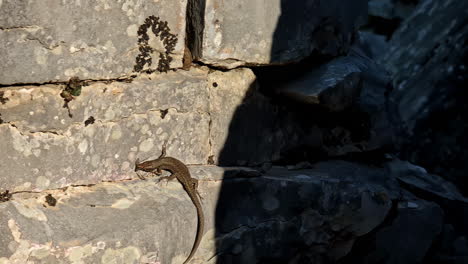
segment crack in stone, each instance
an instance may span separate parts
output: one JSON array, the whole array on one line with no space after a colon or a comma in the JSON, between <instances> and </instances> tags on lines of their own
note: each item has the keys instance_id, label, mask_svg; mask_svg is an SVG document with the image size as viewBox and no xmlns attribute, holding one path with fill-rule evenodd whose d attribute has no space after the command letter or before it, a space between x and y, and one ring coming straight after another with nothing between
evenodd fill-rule
<instances>
[{"instance_id":1,"label":"crack in stone","mask_svg":"<svg viewBox=\"0 0 468 264\"><path fill-rule=\"evenodd\" d=\"M284 220L276 218L264 220L256 223L258 224L254 225L243 224L233 228L231 230L224 232L220 232L221 235L227 235L234 232L239 231L237 230L241 231L241 229L251 229L249 230L255 229L267 224L268 223L275 222L286 223L294 220L297 217L294 217L288 220Z\"/></svg>"},{"instance_id":2,"label":"crack in stone","mask_svg":"<svg viewBox=\"0 0 468 264\"><path fill-rule=\"evenodd\" d=\"M30 30L32 29L37 30L42 28L42 27L30 25L31 26L21 26L5 27L0 27L0 30L6 31L15 30Z\"/></svg>"},{"instance_id":3,"label":"crack in stone","mask_svg":"<svg viewBox=\"0 0 468 264\"><path fill-rule=\"evenodd\" d=\"M71 184L67 186L51 189L46 189L38 191L28 190L17 191L11 192L7 190L0 192L0 197L4 198L6 197L9 199L0 199L0 203L9 201L10 200L15 197L14 196L14 195L23 193L32 194L49 194L52 192L59 191L63 191L61 192L66 193L69 189L85 187L92 187L105 183L119 183L138 180L138 178L128 178L130 179L112 180L114 181L104 180L96 183L82 184Z\"/></svg>"},{"instance_id":4,"label":"crack in stone","mask_svg":"<svg viewBox=\"0 0 468 264\"><path fill-rule=\"evenodd\" d=\"M44 48L48 50L52 50L60 46L60 44L62 44L65 42L60 42L59 44L53 45L49 45L38 38L32 37L33 36L29 36L24 39L26 41L36 41Z\"/></svg>"},{"instance_id":5,"label":"crack in stone","mask_svg":"<svg viewBox=\"0 0 468 264\"><path fill-rule=\"evenodd\" d=\"M14 87L29 86L38 87L46 85L66 85L69 83L69 79L65 81L51 81L40 83L26 83L4 84L0 84L0 88ZM85 81L90 83L88 84L99 83L110 84L114 82L120 82L131 83L137 75L131 75L133 76L126 77L122 77L110 79L84 79L79 81Z\"/></svg>"}]
</instances>

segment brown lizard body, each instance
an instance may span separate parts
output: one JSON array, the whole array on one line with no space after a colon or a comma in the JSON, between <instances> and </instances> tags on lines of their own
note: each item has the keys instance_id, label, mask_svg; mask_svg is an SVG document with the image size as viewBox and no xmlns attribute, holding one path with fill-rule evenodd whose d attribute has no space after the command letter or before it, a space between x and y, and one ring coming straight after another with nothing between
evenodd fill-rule
<instances>
[{"instance_id":1,"label":"brown lizard body","mask_svg":"<svg viewBox=\"0 0 468 264\"><path fill-rule=\"evenodd\" d=\"M168 181L175 179L175 178L180 182L192 201L196 208L198 217L198 224L196 236L192 249L188 257L183 264L187 263L193 256L199 246L204 227L204 216L200 200L201 196L199 194L197 189L198 185L198 180L191 177L190 173L186 165L179 160L172 157L165 157L166 153L166 147L164 144L160 157L154 160L151 160L139 163L137 159L135 166L135 171L141 170L147 172L151 172L160 175L162 170L170 171L171 175L169 176L159 178L159 181L166 179Z\"/></svg>"}]
</instances>

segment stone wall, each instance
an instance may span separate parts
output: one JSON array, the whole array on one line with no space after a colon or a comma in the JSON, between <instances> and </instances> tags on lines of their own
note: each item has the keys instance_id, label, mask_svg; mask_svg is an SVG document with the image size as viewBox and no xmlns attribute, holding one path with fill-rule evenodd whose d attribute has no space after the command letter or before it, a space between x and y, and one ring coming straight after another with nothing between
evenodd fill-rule
<instances>
[{"instance_id":1,"label":"stone wall","mask_svg":"<svg viewBox=\"0 0 468 264\"><path fill-rule=\"evenodd\" d=\"M367 18L367 1L295 1L197 1L193 0L115 1L25 1L2 0L0 6L0 121L0 263L183 263L192 246L197 222L193 205L179 182L158 183L151 177L145 181L135 170L135 161L159 158L163 144L167 142L167 154L187 164L192 176L198 180L205 218L201 244L191 263L334 263L373 258L358 251L370 237L387 238L390 231L400 240L405 229L428 228L432 232L414 232L415 242L423 241L406 254L399 254L392 260L422 261L445 225L463 229L462 225L445 221L446 210L458 203L466 208L467 201L452 185L420 168L396 159L392 152L400 142L401 126L396 104L390 96L392 81L388 72L372 59L357 31ZM373 254L395 253L400 249L382 242ZM404 221L412 216L435 219L424 223ZM411 175L418 175L420 181L411 181Z\"/></svg>"}]
</instances>

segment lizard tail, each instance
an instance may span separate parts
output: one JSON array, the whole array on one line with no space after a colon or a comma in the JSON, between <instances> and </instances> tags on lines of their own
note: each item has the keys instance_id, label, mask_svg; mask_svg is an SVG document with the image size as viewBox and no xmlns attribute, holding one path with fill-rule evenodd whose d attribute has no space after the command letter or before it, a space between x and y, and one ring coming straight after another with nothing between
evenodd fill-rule
<instances>
[{"instance_id":1,"label":"lizard tail","mask_svg":"<svg viewBox=\"0 0 468 264\"><path fill-rule=\"evenodd\" d=\"M201 204L197 197L191 197L193 202L195 205L197 212L198 220L197 231L194 244L190 253L186 260L182 264L187 264L191 259L194 255L200 244L204 229L204 216Z\"/></svg>"}]
</instances>

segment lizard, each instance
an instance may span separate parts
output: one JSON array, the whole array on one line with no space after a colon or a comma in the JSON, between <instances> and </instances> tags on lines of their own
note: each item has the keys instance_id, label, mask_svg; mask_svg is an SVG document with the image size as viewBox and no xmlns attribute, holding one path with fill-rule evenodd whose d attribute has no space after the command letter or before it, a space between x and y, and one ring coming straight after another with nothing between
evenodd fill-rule
<instances>
[{"instance_id":1,"label":"lizard","mask_svg":"<svg viewBox=\"0 0 468 264\"><path fill-rule=\"evenodd\" d=\"M161 155L157 159L141 162L137 159L135 163L135 172L140 170L153 173L157 175L161 174L163 170L169 171L172 174L170 176L160 177L158 181L166 180L167 182L176 179L180 182L192 201L197 211L198 221L197 231L194 244L188 257L183 263L188 263L195 253L200 243L204 227L204 216L201 203L201 197L198 191L198 180L191 177L190 173L186 165L178 159L171 157L166 157L166 142L163 146ZM140 178L145 179L140 176Z\"/></svg>"}]
</instances>

